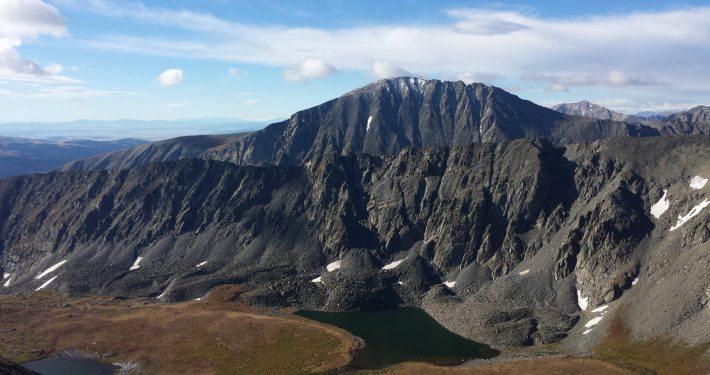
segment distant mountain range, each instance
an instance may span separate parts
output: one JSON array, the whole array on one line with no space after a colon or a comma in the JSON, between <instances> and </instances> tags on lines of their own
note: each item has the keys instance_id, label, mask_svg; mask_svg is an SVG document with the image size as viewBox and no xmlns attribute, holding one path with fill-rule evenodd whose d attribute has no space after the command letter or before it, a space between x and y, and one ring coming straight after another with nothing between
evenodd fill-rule
<instances>
[{"instance_id":1,"label":"distant mountain range","mask_svg":"<svg viewBox=\"0 0 710 375\"><path fill-rule=\"evenodd\" d=\"M613 111L606 108L587 101L582 101L575 103L564 103L553 106L552 109L561 113L572 115L576 115L605 120L623 121L627 117L622 113Z\"/></svg>"},{"instance_id":2,"label":"distant mountain range","mask_svg":"<svg viewBox=\"0 0 710 375\"><path fill-rule=\"evenodd\" d=\"M658 113L654 112L642 112L632 115L627 115L610 110L602 106L586 101L582 101L575 103L565 103L553 106L552 109L565 114L582 116L595 119L623 121L630 123L641 124L656 128L662 135L685 134L710 134L710 106L698 106L687 111Z\"/></svg>"},{"instance_id":3,"label":"distant mountain range","mask_svg":"<svg viewBox=\"0 0 710 375\"><path fill-rule=\"evenodd\" d=\"M155 141L181 136L211 134L224 134L261 129L267 124L278 120L251 121L249 120L222 118L198 118L194 119L174 120L151 120L147 121L139 120L79 120L68 122L46 123L0 123L0 136L54 140L90 139L95 140L115 140L121 138L131 138Z\"/></svg>"},{"instance_id":4,"label":"distant mountain range","mask_svg":"<svg viewBox=\"0 0 710 375\"><path fill-rule=\"evenodd\" d=\"M121 149L129 148L147 143L147 141L135 139L122 139L111 141L77 140L67 141L52 141L22 138L0 137L0 178L31 173L51 171L70 161Z\"/></svg>"}]
</instances>

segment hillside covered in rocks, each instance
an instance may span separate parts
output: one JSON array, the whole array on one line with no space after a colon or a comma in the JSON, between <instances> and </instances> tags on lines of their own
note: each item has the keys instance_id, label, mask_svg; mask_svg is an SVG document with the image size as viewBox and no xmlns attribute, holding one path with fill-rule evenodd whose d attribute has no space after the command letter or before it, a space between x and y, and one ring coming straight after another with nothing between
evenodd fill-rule
<instances>
[{"instance_id":1,"label":"hillside covered in rocks","mask_svg":"<svg viewBox=\"0 0 710 375\"><path fill-rule=\"evenodd\" d=\"M74 170L0 180L0 251L2 255L3 293L47 289L76 293L97 293L127 297L152 296L168 302L200 298L217 284L247 284L252 303L342 311L405 305L421 306L450 329L472 339L501 346L521 346L561 341L570 347L586 347L599 338L608 313L624 309L632 333L639 339L671 334L690 343L709 342L710 252L710 184L710 137L699 135L643 138L619 137L561 147L542 137L447 147L385 148L392 154L331 153L318 142L308 149L296 147L298 136L277 154L282 165L250 166L215 160L193 159L152 163L125 170ZM287 122L301 129L299 115ZM261 154L238 153L251 160Z\"/></svg>"}]
</instances>

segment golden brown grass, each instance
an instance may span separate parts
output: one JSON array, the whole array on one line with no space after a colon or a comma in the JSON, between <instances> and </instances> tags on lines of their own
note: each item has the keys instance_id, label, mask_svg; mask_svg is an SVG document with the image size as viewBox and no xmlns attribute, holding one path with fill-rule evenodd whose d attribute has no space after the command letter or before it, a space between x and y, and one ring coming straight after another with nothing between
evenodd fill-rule
<instances>
[{"instance_id":1,"label":"golden brown grass","mask_svg":"<svg viewBox=\"0 0 710 375\"><path fill-rule=\"evenodd\" d=\"M710 343L694 346L690 346L668 338L655 338L650 340L638 341L633 339L630 330L624 325L623 310L613 317L608 330L607 337L595 350L600 358L620 364L628 368L636 369L640 373L651 373L675 375L690 374L706 375L710 373L710 360L704 355L710 348Z\"/></svg>"},{"instance_id":2,"label":"golden brown grass","mask_svg":"<svg viewBox=\"0 0 710 375\"><path fill-rule=\"evenodd\" d=\"M609 363L598 359L567 357L568 358L554 357L525 360L516 360L489 364L473 367L458 367L448 368L419 363L405 363L381 370L367 373L375 374L402 375L491 375L516 374L541 375L569 375L573 374L586 375L632 375L632 372Z\"/></svg>"},{"instance_id":3,"label":"golden brown grass","mask_svg":"<svg viewBox=\"0 0 710 375\"><path fill-rule=\"evenodd\" d=\"M35 293L17 297L0 295L0 356L19 362L42 358L70 349L98 353L114 353L107 361L137 361L149 374L223 374L250 373L287 374L316 372L341 367L351 361L352 337L344 331L287 315L269 316L238 301L238 289L226 287L217 289L203 302L162 305L149 300L119 301L98 297L75 299L50 293Z\"/></svg>"}]
</instances>

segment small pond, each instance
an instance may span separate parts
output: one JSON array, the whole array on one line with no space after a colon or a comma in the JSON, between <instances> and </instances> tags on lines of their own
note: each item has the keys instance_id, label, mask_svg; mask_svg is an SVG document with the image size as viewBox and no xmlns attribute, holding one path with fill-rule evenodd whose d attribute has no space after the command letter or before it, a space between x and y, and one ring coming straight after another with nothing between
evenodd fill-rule
<instances>
[{"instance_id":1,"label":"small pond","mask_svg":"<svg viewBox=\"0 0 710 375\"><path fill-rule=\"evenodd\" d=\"M92 359L76 357L54 357L26 363L21 365L43 375L111 375L115 374L118 367L111 365L102 363Z\"/></svg>"},{"instance_id":2,"label":"small pond","mask_svg":"<svg viewBox=\"0 0 710 375\"><path fill-rule=\"evenodd\" d=\"M351 367L355 369L375 369L406 361L420 361L443 365L456 365L475 358L492 358L500 353L488 346L465 338L449 331L422 310L417 308L398 308L382 310L357 312L334 313L313 311L298 311L297 315L342 328L365 340L366 348L358 352Z\"/></svg>"}]
</instances>

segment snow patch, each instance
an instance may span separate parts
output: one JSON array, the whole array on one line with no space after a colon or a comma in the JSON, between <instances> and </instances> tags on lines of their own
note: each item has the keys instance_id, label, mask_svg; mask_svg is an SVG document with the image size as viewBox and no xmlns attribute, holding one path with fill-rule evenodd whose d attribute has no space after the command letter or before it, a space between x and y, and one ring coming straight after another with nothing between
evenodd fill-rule
<instances>
[{"instance_id":1,"label":"snow patch","mask_svg":"<svg viewBox=\"0 0 710 375\"><path fill-rule=\"evenodd\" d=\"M372 121L373 117L371 116L370 115L367 121L366 130L367 131L369 131L370 125Z\"/></svg>"},{"instance_id":2,"label":"snow patch","mask_svg":"<svg viewBox=\"0 0 710 375\"><path fill-rule=\"evenodd\" d=\"M207 264L207 261L204 261L200 263L195 266L197 268L201 267Z\"/></svg>"},{"instance_id":3,"label":"snow patch","mask_svg":"<svg viewBox=\"0 0 710 375\"><path fill-rule=\"evenodd\" d=\"M165 296L168 290L166 289L163 293L156 297L158 299L160 299Z\"/></svg>"},{"instance_id":4,"label":"snow patch","mask_svg":"<svg viewBox=\"0 0 710 375\"><path fill-rule=\"evenodd\" d=\"M4 287L9 287L12 279L13 278L9 277L4 284Z\"/></svg>"},{"instance_id":5,"label":"snow patch","mask_svg":"<svg viewBox=\"0 0 710 375\"><path fill-rule=\"evenodd\" d=\"M400 285L404 285L404 282L402 281L398 281L397 284Z\"/></svg>"},{"instance_id":6,"label":"snow patch","mask_svg":"<svg viewBox=\"0 0 710 375\"><path fill-rule=\"evenodd\" d=\"M442 283L449 288L450 288L450 289L454 287L456 283L455 281L449 281Z\"/></svg>"},{"instance_id":7,"label":"snow patch","mask_svg":"<svg viewBox=\"0 0 710 375\"><path fill-rule=\"evenodd\" d=\"M520 276L523 276L529 273L531 271L528 269L525 270L519 273Z\"/></svg>"},{"instance_id":8,"label":"snow patch","mask_svg":"<svg viewBox=\"0 0 710 375\"><path fill-rule=\"evenodd\" d=\"M592 327L596 325L603 319L603 315L601 316L600 316L593 318L590 320L585 324L585 328L589 328Z\"/></svg>"},{"instance_id":9,"label":"snow patch","mask_svg":"<svg viewBox=\"0 0 710 375\"><path fill-rule=\"evenodd\" d=\"M588 329L586 330L581 334L585 335L593 331L592 329Z\"/></svg>"},{"instance_id":10,"label":"snow patch","mask_svg":"<svg viewBox=\"0 0 710 375\"><path fill-rule=\"evenodd\" d=\"M40 279L47 275L48 274L54 271L60 267L65 263L67 262L67 260L63 260L59 262L48 268L44 271L38 275L37 275L35 279Z\"/></svg>"},{"instance_id":11,"label":"snow patch","mask_svg":"<svg viewBox=\"0 0 710 375\"><path fill-rule=\"evenodd\" d=\"M12 275L8 273L4 273L3 275L3 279L6 279L10 277Z\"/></svg>"},{"instance_id":12,"label":"snow patch","mask_svg":"<svg viewBox=\"0 0 710 375\"><path fill-rule=\"evenodd\" d=\"M51 283L58 277L56 276L54 276L36 289L34 290L37 291L41 290L43 289L49 285Z\"/></svg>"},{"instance_id":13,"label":"snow patch","mask_svg":"<svg viewBox=\"0 0 710 375\"><path fill-rule=\"evenodd\" d=\"M701 210L710 205L710 200L706 199L699 204L694 207L684 216L679 215L677 221L676 225L670 228L670 231L674 231L691 219L699 214Z\"/></svg>"},{"instance_id":14,"label":"snow patch","mask_svg":"<svg viewBox=\"0 0 710 375\"><path fill-rule=\"evenodd\" d=\"M667 198L667 189L665 189L663 195L658 202L657 202L653 205L651 207L650 213L657 219L666 211L667 211L670 206L670 202Z\"/></svg>"},{"instance_id":15,"label":"snow patch","mask_svg":"<svg viewBox=\"0 0 710 375\"><path fill-rule=\"evenodd\" d=\"M140 264L143 258L143 257L138 256L140 257L137 257L133 264L129 269L130 270L134 270L140 268Z\"/></svg>"},{"instance_id":16,"label":"snow patch","mask_svg":"<svg viewBox=\"0 0 710 375\"><path fill-rule=\"evenodd\" d=\"M320 275L319 277L312 279L311 282L316 283L322 283L322 280Z\"/></svg>"},{"instance_id":17,"label":"snow patch","mask_svg":"<svg viewBox=\"0 0 710 375\"><path fill-rule=\"evenodd\" d=\"M593 313L599 313L605 311L608 307L608 305L604 305L592 310Z\"/></svg>"},{"instance_id":18,"label":"snow patch","mask_svg":"<svg viewBox=\"0 0 710 375\"><path fill-rule=\"evenodd\" d=\"M632 286L637 284L639 280L639 279L637 276L632 282L631 284Z\"/></svg>"},{"instance_id":19,"label":"snow patch","mask_svg":"<svg viewBox=\"0 0 710 375\"><path fill-rule=\"evenodd\" d=\"M202 297L199 297L194 300L196 301L201 301L202 299Z\"/></svg>"},{"instance_id":20,"label":"snow patch","mask_svg":"<svg viewBox=\"0 0 710 375\"><path fill-rule=\"evenodd\" d=\"M326 266L327 271L330 272L334 271L340 268L341 266L341 260L338 260L331 263Z\"/></svg>"},{"instance_id":21,"label":"snow patch","mask_svg":"<svg viewBox=\"0 0 710 375\"><path fill-rule=\"evenodd\" d=\"M384 270L386 270L393 269L399 266L403 261L404 260L400 260L389 263L382 268Z\"/></svg>"},{"instance_id":22,"label":"snow patch","mask_svg":"<svg viewBox=\"0 0 710 375\"><path fill-rule=\"evenodd\" d=\"M689 181L689 185L692 189L697 190L701 189L705 186L708 181L708 179L702 177L698 175L699 176L695 176Z\"/></svg>"},{"instance_id":23,"label":"snow patch","mask_svg":"<svg viewBox=\"0 0 710 375\"><path fill-rule=\"evenodd\" d=\"M578 288L577 293L578 306L579 306L581 310L585 311L588 307L589 297L583 297L581 292Z\"/></svg>"}]
</instances>

